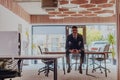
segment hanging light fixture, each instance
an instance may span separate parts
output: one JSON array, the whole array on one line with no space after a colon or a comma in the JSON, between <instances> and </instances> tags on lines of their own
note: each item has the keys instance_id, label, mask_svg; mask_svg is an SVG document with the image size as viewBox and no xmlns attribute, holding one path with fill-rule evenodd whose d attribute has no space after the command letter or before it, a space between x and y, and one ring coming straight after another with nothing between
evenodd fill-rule
<instances>
[{"instance_id":1,"label":"hanging light fixture","mask_svg":"<svg viewBox=\"0 0 120 80\"><path fill-rule=\"evenodd\" d=\"M115 8L114 3L107 2L106 0L105 1L101 1L97 2L97 0L58 0L58 6L55 10L54 12L48 12L49 16L50 14L50 19L62 19L70 17L74 18L85 17L110 17L114 15L115 13ZM104 5L105 4L107 5Z\"/></svg>"}]
</instances>

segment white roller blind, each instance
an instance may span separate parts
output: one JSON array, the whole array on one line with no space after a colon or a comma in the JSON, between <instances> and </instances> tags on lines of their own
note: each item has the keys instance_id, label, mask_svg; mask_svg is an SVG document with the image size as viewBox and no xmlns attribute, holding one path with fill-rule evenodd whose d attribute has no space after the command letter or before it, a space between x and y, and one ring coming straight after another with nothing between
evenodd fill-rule
<instances>
[{"instance_id":1,"label":"white roller blind","mask_svg":"<svg viewBox=\"0 0 120 80\"><path fill-rule=\"evenodd\" d=\"M0 31L0 56L3 55L18 55L18 32L16 31Z\"/></svg>"},{"instance_id":2,"label":"white roller blind","mask_svg":"<svg viewBox=\"0 0 120 80\"><path fill-rule=\"evenodd\" d=\"M33 34L65 34L65 26L34 26L33 29Z\"/></svg>"}]
</instances>

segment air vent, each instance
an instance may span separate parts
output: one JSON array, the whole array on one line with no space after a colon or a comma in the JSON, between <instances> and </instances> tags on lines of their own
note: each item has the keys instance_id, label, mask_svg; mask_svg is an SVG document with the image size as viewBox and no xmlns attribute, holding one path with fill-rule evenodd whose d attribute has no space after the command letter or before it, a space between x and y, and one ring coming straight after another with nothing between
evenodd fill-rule
<instances>
[{"instance_id":1,"label":"air vent","mask_svg":"<svg viewBox=\"0 0 120 80\"><path fill-rule=\"evenodd\" d=\"M46 11L51 10L55 10L53 9L57 8L58 4L58 1L56 0L42 0L42 8L48 10Z\"/></svg>"}]
</instances>

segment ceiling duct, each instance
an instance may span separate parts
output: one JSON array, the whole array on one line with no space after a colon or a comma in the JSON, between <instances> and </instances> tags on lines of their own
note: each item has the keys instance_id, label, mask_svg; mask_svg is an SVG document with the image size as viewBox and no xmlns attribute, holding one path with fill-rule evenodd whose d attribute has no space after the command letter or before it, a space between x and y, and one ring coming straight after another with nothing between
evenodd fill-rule
<instances>
[{"instance_id":1,"label":"ceiling duct","mask_svg":"<svg viewBox=\"0 0 120 80\"><path fill-rule=\"evenodd\" d=\"M42 8L48 11L51 11L56 9L58 5L58 1L56 0L42 0Z\"/></svg>"}]
</instances>

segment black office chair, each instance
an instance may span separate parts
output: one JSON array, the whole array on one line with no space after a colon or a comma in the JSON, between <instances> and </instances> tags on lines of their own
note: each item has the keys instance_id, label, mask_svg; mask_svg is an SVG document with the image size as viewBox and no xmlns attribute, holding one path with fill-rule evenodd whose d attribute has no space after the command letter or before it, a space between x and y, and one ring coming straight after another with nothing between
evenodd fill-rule
<instances>
[{"instance_id":1,"label":"black office chair","mask_svg":"<svg viewBox=\"0 0 120 80\"><path fill-rule=\"evenodd\" d=\"M46 74L44 75L48 77L49 71L53 71L54 70L53 65L53 60L45 59L40 60L46 65L38 70L38 75L42 72L43 72ZM39 51L40 49L41 54L43 54L43 53L40 46L38 44Z\"/></svg>"},{"instance_id":2,"label":"black office chair","mask_svg":"<svg viewBox=\"0 0 120 80\"><path fill-rule=\"evenodd\" d=\"M104 61L104 65L106 65L105 60L108 59L109 55L108 57L108 54L105 54L105 56L102 54L98 55L94 55L94 61L96 61L100 63L98 64L97 62L98 66L92 69L94 70L91 72L97 71L95 70L100 69L101 73L103 73L102 68L104 70L108 70L106 71L110 72L110 70L102 66L102 61ZM103 51L105 52L108 52L109 50L110 45L108 44L106 45L105 46Z\"/></svg>"},{"instance_id":3,"label":"black office chair","mask_svg":"<svg viewBox=\"0 0 120 80\"><path fill-rule=\"evenodd\" d=\"M0 80L4 80L8 78L11 80L13 80L11 79L17 77L19 73L16 71L9 70L5 69L0 69Z\"/></svg>"},{"instance_id":4,"label":"black office chair","mask_svg":"<svg viewBox=\"0 0 120 80\"><path fill-rule=\"evenodd\" d=\"M14 67L10 68L11 67L7 65L9 65L12 64L11 60L7 59L0 59L0 64L1 62L0 67L0 80L3 80L9 78L11 80L13 80L11 79L19 76L19 72L17 70L11 69ZM6 66L7 66L9 68L6 68Z\"/></svg>"}]
</instances>

